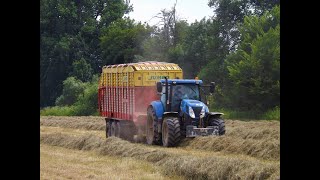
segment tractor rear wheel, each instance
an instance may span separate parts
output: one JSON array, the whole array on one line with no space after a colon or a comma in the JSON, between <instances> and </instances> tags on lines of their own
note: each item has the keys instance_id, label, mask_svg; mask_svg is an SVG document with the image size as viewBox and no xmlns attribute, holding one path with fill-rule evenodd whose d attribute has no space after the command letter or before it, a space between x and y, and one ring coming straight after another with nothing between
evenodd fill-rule
<instances>
[{"instance_id":1,"label":"tractor rear wheel","mask_svg":"<svg viewBox=\"0 0 320 180\"><path fill-rule=\"evenodd\" d=\"M108 121L106 121L106 132L107 130L106 134L107 132L107 137L111 137L112 135L111 131L112 121L110 120Z\"/></svg>"},{"instance_id":2,"label":"tractor rear wheel","mask_svg":"<svg viewBox=\"0 0 320 180\"><path fill-rule=\"evenodd\" d=\"M171 147L175 146L179 143L181 139L180 126L179 119L175 117L168 117L164 118L162 126L162 142L164 147Z\"/></svg>"},{"instance_id":3,"label":"tractor rear wheel","mask_svg":"<svg viewBox=\"0 0 320 180\"><path fill-rule=\"evenodd\" d=\"M212 117L209 121L210 126L215 126L219 128L219 135L224 135L225 133L225 124L224 120L220 118Z\"/></svg>"},{"instance_id":4,"label":"tractor rear wheel","mask_svg":"<svg viewBox=\"0 0 320 180\"><path fill-rule=\"evenodd\" d=\"M109 127L109 123L107 119L105 119L106 124L105 128L106 126L105 130L106 134L106 138L110 137L109 136L109 130L110 132L109 128L110 129Z\"/></svg>"},{"instance_id":5,"label":"tractor rear wheel","mask_svg":"<svg viewBox=\"0 0 320 180\"><path fill-rule=\"evenodd\" d=\"M123 120L122 120L118 122L118 133L120 138L125 140L132 141L133 141L133 137L136 132L136 129L134 124L133 121Z\"/></svg>"},{"instance_id":6,"label":"tractor rear wheel","mask_svg":"<svg viewBox=\"0 0 320 180\"><path fill-rule=\"evenodd\" d=\"M146 134L146 140L147 144L151 145L156 144L160 144L161 140L159 137L159 133L157 131L156 115L154 110L153 107L149 107L147 113L147 117Z\"/></svg>"},{"instance_id":7,"label":"tractor rear wheel","mask_svg":"<svg viewBox=\"0 0 320 180\"><path fill-rule=\"evenodd\" d=\"M111 123L110 133L110 137L111 136L119 137L119 123L118 122L113 120Z\"/></svg>"}]
</instances>

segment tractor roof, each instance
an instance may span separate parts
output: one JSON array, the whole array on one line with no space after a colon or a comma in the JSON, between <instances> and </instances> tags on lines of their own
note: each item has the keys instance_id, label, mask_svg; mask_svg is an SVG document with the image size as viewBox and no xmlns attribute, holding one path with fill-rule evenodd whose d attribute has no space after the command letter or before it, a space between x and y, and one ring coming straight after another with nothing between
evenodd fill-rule
<instances>
[{"instance_id":1,"label":"tractor roof","mask_svg":"<svg viewBox=\"0 0 320 180\"><path fill-rule=\"evenodd\" d=\"M171 84L175 82L177 84L199 84L201 85L203 83L202 80L188 79L168 79L168 84ZM160 81L161 83L165 83L165 79L161 79Z\"/></svg>"}]
</instances>

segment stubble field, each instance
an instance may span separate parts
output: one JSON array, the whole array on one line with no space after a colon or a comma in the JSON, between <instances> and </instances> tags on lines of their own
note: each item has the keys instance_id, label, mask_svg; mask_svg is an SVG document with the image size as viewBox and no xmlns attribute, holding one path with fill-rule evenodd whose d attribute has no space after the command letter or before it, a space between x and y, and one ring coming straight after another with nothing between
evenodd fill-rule
<instances>
[{"instance_id":1,"label":"stubble field","mask_svg":"<svg viewBox=\"0 0 320 180\"><path fill-rule=\"evenodd\" d=\"M280 179L280 121L253 121L225 120L226 126L226 135L217 137L211 136L183 140L178 147L170 148L166 148L159 146L151 146L139 143L134 143L112 137L106 139L105 134L105 123L103 117L90 116L74 117L48 116L40 116L40 175L41 179Z\"/></svg>"}]
</instances>

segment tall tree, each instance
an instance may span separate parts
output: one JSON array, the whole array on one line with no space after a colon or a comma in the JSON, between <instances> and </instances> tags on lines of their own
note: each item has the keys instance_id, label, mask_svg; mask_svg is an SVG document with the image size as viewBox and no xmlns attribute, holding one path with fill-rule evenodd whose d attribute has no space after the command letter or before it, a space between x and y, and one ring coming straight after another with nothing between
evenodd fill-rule
<instances>
[{"instance_id":1,"label":"tall tree","mask_svg":"<svg viewBox=\"0 0 320 180\"><path fill-rule=\"evenodd\" d=\"M133 19L125 18L124 19L120 19L111 24L109 27L104 29L102 33L101 40L102 53L104 58L103 63L106 64L112 64L129 63L134 61L135 55L142 55L143 52L142 45L143 40L150 36L151 31L150 27L143 25L140 23L136 24Z\"/></svg>"},{"instance_id":2,"label":"tall tree","mask_svg":"<svg viewBox=\"0 0 320 180\"><path fill-rule=\"evenodd\" d=\"M240 29L242 42L241 42L238 50L230 55L227 60L229 75L230 79L234 86L229 89L229 95L233 98L231 103L239 107L245 108L250 110L254 109L258 111L265 111L276 106L280 105L279 97L280 99L280 7L276 6L269 12L265 12L261 17L255 16L246 16L244 22Z\"/></svg>"},{"instance_id":3,"label":"tall tree","mask_svg":"<svg viewBox=\"0 0 320 180\"><path fill-rule=\"evenodd\" d=\"M90 64L86 62L84 58L79 59L81 60L75 61L74 61L72 65L73 69L72 70L69 74L69 76L75 77L83 82L87 82L91 80L93 75L93 71Z\"/></svg>"},{"instance_id":4,"label":"tall tree","mask_svg":"<svg viewBox=\"0 0 320 180\"><path fill-rule=\"evenodd\" d=\"M184 74L185 78L193 78L199 74L199 73L209 62L214 61L220 66L224 56L228 53L228 49L223 45L223 39L219 35L220 31L219 26L219 22L213 19L207 19L203 18L200 22L197 21L189 25L184 22L180 21L176 24L177 34L176 38L177 40L177 45L169 49L169 57L171 62L175 62L179 64L184 70ZM213 72L210 76L219 74L218 70Z\"/></svg>"},{"instance_id":5,"label":"tall tree","mask_svg":"<svg viewBox=\"0 0 320 180\"><path fill-rule=\"evenodd\" d=\"M72 70L72 65L74 61L79 60L83 58L86 62L90 64L95 73L99 72L102 64L101 55L101 50L99 46L100 28L107 27L114 21L121 18L126 13L133 9L128 3L128 1L118 0L41 0L40 3L40 106L46 106L53 105L56 98L62 91L62 83L67 77Z\"/></svg>"},{"instance_id":6,"label":"tall tree","mask_svg":"<svg viewBox=\"0 0 320 180\"><path fill-rule=\"evenodd\" d=\"M241 32L239 28L244 22L245 17L256 16L257 18L281 2L277 0L268 1L264 0L209 0L208 7L212 7L215 14L212 19L215 21L215 32L219 32L212 36L218 37L216 41L210 41L213 48L210 49L208 55L212 56L207 65L201 69L199 76L206 82L214 81L217 82L216 91L214 95L216 104L223 107L241 107L241 105L234 103L235 97L231 95L231 90L234 90L234 85L229 76L229 69L226 67L232 63L230 61L227 65L226 60L231 61L232 57L228 55L232 53L234 58L241 55L233 52L238 52L239 49L245 49L244 44L249 44L242 41L250 41L244 38L245 31Z\"/></svg>"},{"instance_id":7,"label":"tall tree","mask_svg":"<svg viewBox=\"0 0 320 180\"><path fill-rule=\"evenodd\" d=\"M266 11L270 10L276 5L280 5L280 0L223 0L209 0L208 6L213 8L215 14L214 18L219 22L221 27L220 36L224 38L225 43L229 45L229 50L232 51L236 50L237 46L240 41L240 33L237 27L239 23L242 23L245 16L256 15L260 16Z\"/></svg>"}]
</instances>

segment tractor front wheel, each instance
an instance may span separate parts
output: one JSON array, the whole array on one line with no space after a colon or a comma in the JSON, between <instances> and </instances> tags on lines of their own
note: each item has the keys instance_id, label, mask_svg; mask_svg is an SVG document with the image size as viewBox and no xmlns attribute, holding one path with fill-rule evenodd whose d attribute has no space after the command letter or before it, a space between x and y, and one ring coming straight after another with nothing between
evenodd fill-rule
<instances>
[{"instance_id":1,"label":"tractor front wheel","mask_svg":"<svg viewBox=\"0 0 320 180\"><path fill-rule=\"evenodd\" d=\"M111 120L111 126L109 130L110 130L110 136L120 137L119 136L119 132L120 128L119 127L119 123L118 122L113 120L112 122Z\"/></svg>"},{"instance_id":2,"label":"tractor front wheel","mask_svg":"<svg viewBox=\"0 0 320 180\"><path fill-rule=\"evenodd\" d=\"M105 130L106 134L106 138L108 138L110 135L110 124L106 118L105 120L106 124L105 128L106 126Z\"/></svg>"},{"instance_id":3,"label":"tractor front wheel","mask_svg":"<svg viewBox=\"0 0 320 180\"><path fill-rule=\"evenodd\" d=\"M162 142L164 147L171 147L175 146L179 143L181 139L180 126L179 119L175 117L168 117L164 118L162 126Z\"/></svg>"},{"instance_id":4,"label":"tractor front wheel","mask_svg":"<svg viewBox=\"0 0 320 180\"><path fill-rule=\"evenodd\" d=\"M224 120L220 118L219 118L214 117L210 118L209 122L210 126L214 126L219 128L219 135L224 135L225 133L225 124Z\"/></svg>"}]
</instances>

